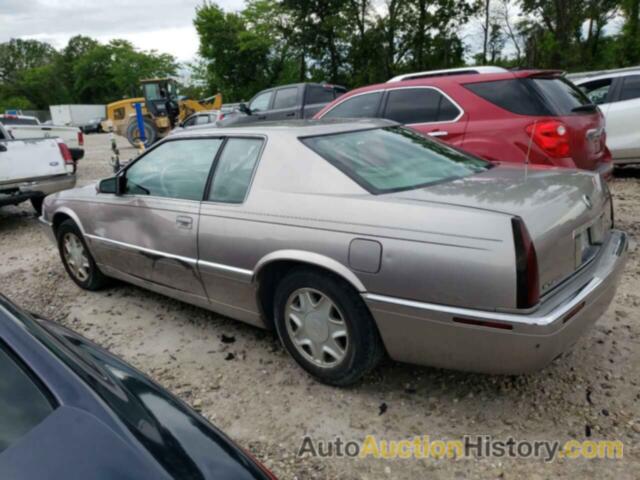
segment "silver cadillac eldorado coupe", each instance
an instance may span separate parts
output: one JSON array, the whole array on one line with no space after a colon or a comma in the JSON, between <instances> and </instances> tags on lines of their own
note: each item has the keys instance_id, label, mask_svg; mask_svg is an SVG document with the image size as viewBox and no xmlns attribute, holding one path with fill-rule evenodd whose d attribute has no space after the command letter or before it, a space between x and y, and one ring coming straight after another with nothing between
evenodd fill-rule
<instances>
[{"instance_id":1,"label":"silver cadillac eldorado coupe","mask_svg":"<svg viewBox=\"0 0 640 480\"><path fill-rule=\"evenodd\" d=\"M245 127L199 129L177 134L149 149L111 179L47 197L41 219L56 242L67 273L81 287L92 291L105 285L110 276L258 326L275 329L285 347L300 366L323 382L335 385L351 384L376 365L385 353L398 361L490 373L518 373L539 369L561 355L604 313L613 297L627 255L627 235L613 228L612 198L605 183L595 174L581 171L491 164L383 119L250 125Z\"/></svg>"}]
</instances>

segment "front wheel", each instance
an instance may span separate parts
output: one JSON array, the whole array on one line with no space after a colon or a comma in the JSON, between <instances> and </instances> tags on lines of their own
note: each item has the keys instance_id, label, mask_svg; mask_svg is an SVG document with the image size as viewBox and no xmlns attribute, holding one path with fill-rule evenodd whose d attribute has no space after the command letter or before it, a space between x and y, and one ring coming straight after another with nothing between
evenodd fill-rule
<instances>
[{"instance_id":1,"label":"front wheel","mask_svg":"<svg viewBox=\"0 0 640 480\"><path fill-rule=\"evenodd\" d=\"M86 245L82 234L76 224L71 220L66 220L60 225L56 231L56 236L61 259L66 271L73 281L80 287L87 290L98 290L109 284L109 278L102 273L98 268Z\"/></svg>"},{"instance_id":2,"label":"front wheel","mask_svg":"<svg viewBox=\"0 0 640 480\"><path fill-rule=\"evenodd\" d=\"M302 268L295 270L282 280L276 290L274 308L276 329L281 341L289 353L301 367L321 382L337 386L346 386L354 383L377 365L383 356L384 350L378 331L369 311L357 292L343 280L335 276L311 269Z\"/></svg>"}]
</instances>

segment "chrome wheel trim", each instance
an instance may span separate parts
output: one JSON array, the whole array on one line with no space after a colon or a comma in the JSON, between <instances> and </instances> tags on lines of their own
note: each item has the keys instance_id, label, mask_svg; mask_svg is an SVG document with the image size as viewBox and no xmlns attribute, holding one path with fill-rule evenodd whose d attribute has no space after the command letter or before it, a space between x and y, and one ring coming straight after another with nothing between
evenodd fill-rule
<instances>
[{"instance_id":1,"label":"chrome wheel trim","mask_svg":"<svg viewBox=\"0 0 640 480\"><path fill-rule=\"evenodd\" d=\"M323 368L331 368L341 363L346 356L350 341L348 329L342 313L331 299L325 294L317 290L309 288L302 288L295 291L289 296L285 308L285 323L288 336L298 353L314 365Z\"/></svg>"},{"instance_id":2,"label":"chrome wheel trim","mask_svg":"<svg viewBox=\"0 0 640 480\"><path fill-rule=\"evenodd\" d=\"M69 232L64 235L62 241L62 249L65 262L74 277L81 282L84 282L88 280L90 275L90 264L88 254L81 240L73 233Z\"/></svg>"}]
</instances>

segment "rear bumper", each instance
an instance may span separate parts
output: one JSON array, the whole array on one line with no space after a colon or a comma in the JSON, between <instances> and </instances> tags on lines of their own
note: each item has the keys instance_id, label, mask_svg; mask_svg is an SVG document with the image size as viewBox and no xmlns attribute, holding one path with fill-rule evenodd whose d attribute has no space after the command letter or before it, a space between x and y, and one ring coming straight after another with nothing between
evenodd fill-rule
<instances>
[{"instance_id":1,"label":"rear bumper","mask_svg":"<svg viewBox=\"0 0 640 480\"><path fill-rule=\"evenodd\" d=\"M615 294L618 282L626 261L628 246L626 233L614 230L589 271L589 278L581 277L564 286L550 298L546 298L534 312L524 314L483 311L417 302L371 294L362 294L371 311L389 355L397 361L461 370L500 374L517 374L538 370L571 348L576 341L607 309ZM492 326L479 326L476 321L491 322ZM459 323L460 320L473 322L477 324Z\"/></svg>"},{"instance_id":2,"label":"rear bumper","mask_svg":"<svg viewBox=\"0 0 640 480\"><path fill-rule=\"evenodd\" d=\"M30 199L44 196L61 191L73 188L76 183L76 178L75 174L63 174L45 178L11 184L0 185L0 205L13 205Z\"/></svg>"}]
</instances>

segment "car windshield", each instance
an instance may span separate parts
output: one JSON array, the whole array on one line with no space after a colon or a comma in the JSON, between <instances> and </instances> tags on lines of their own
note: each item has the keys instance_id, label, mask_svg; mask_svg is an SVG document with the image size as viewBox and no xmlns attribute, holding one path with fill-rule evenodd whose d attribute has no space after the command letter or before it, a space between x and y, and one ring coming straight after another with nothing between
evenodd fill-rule
<instances>
[{"instance_id":1,"label":"car windshield","mask_svg":"<svg viewBox=\"0 0 640 480\"><path fill-rule=\"evenodd\" d=\"M302 138L302 142L371 193L380 194L413 189L460 178L484 171L491 167L490 163L428 138L408 129L400 127L382 128Z\"/></svg>"}]
</instances>

